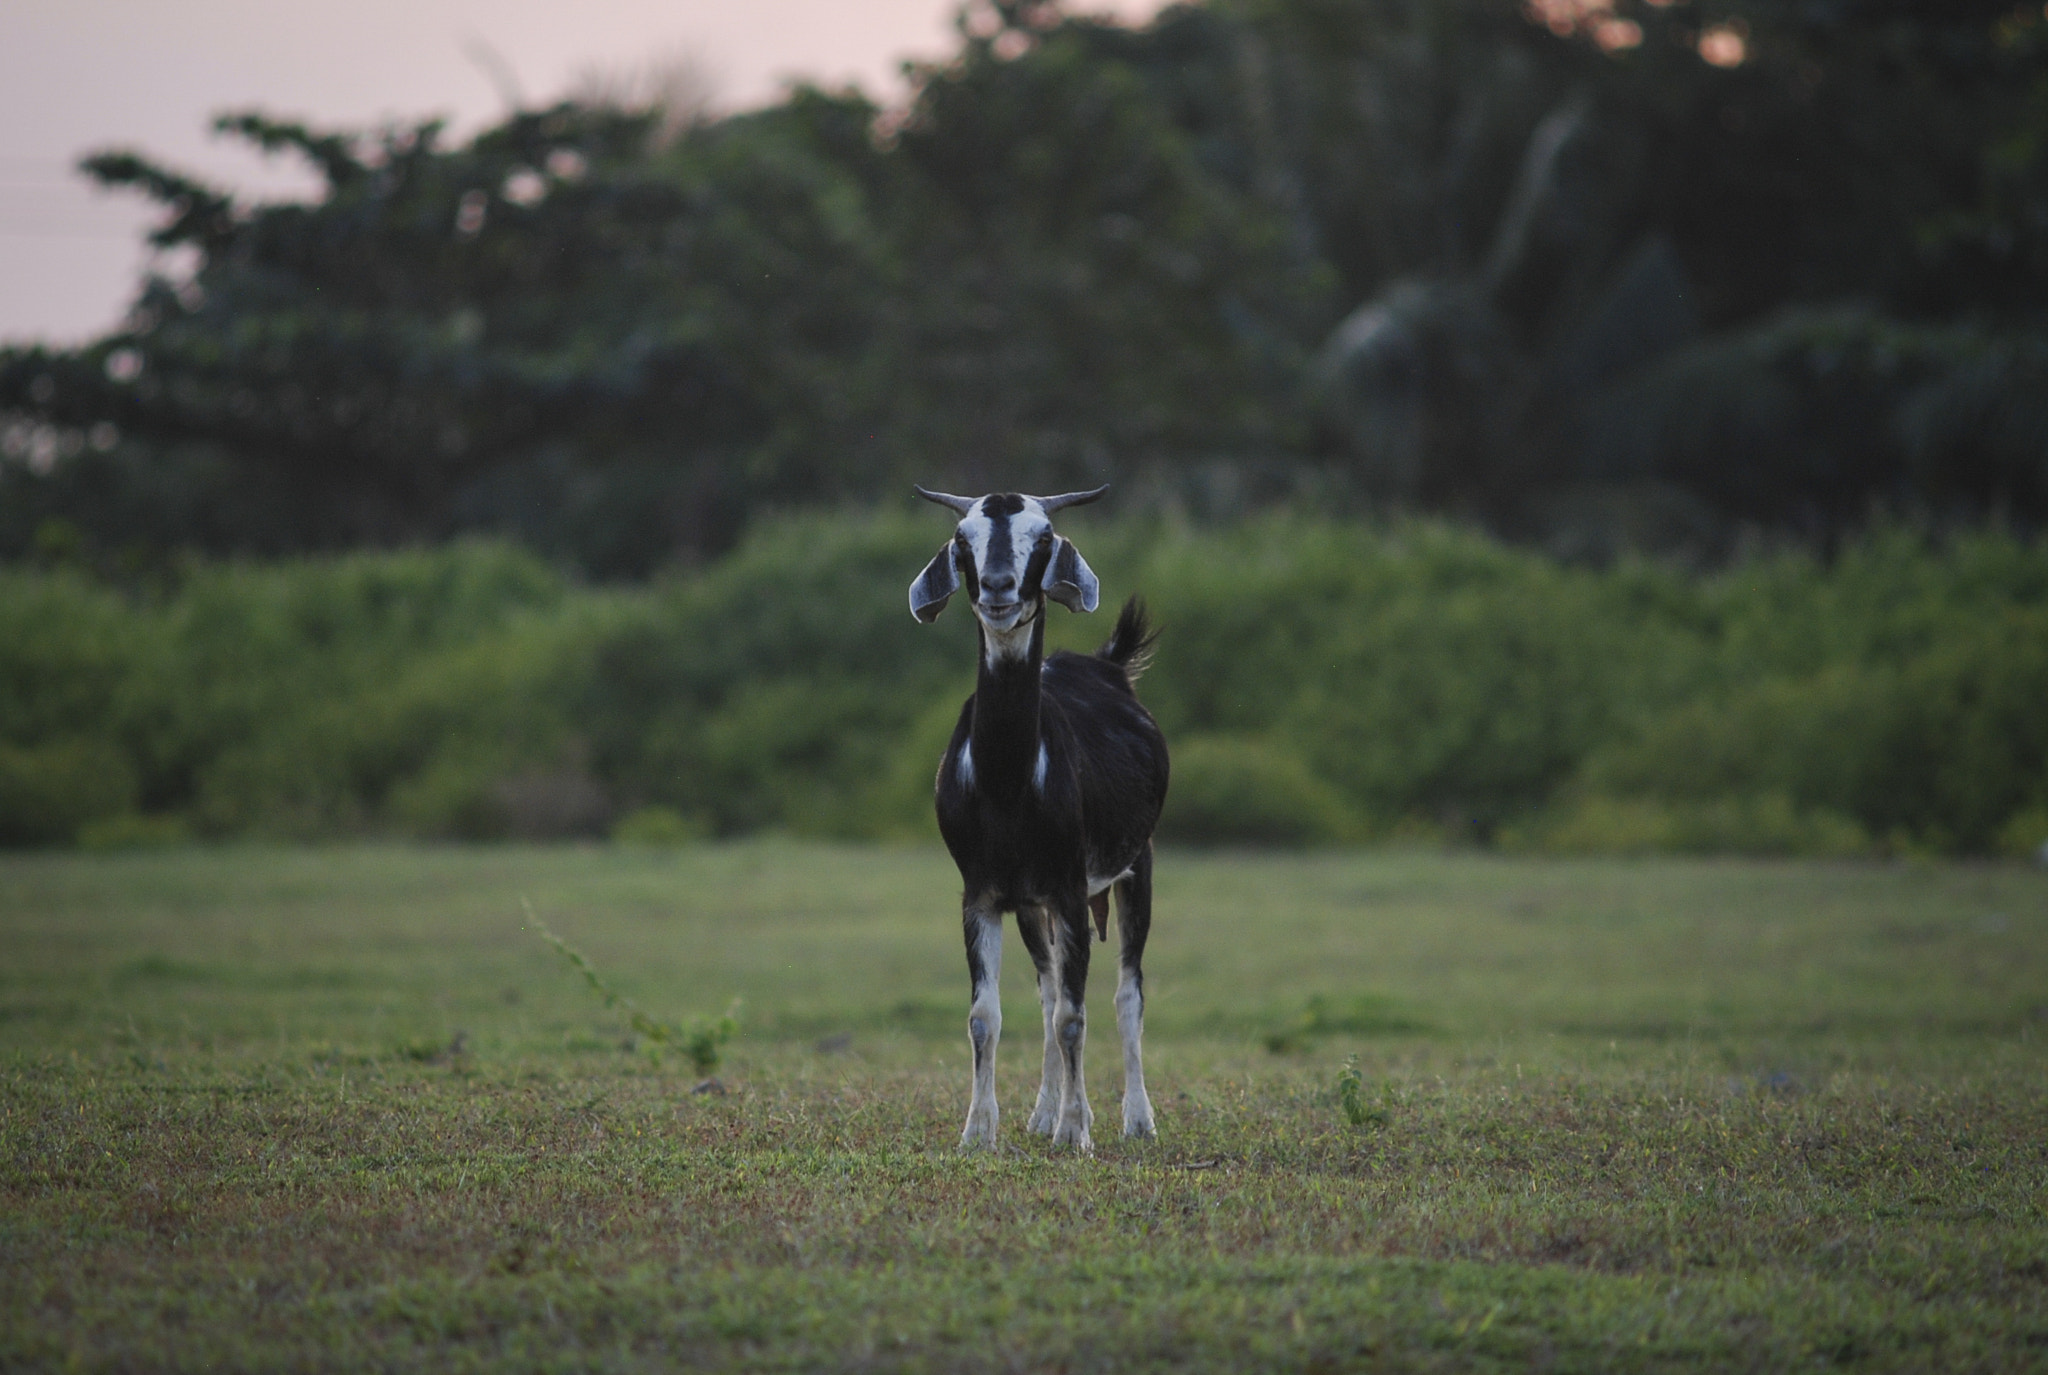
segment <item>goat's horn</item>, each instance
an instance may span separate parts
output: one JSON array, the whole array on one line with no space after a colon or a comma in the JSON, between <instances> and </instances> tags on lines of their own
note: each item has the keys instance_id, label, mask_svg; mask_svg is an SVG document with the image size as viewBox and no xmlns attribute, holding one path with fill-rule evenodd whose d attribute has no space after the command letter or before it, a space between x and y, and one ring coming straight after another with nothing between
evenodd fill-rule
<instances>
[{"instance_id":1,"label":"goat's horn","mask_svg":"<svg viewBox=\"0 0 2048 1375\"><path fill-rule=\"evenodd\" d=\"M919 496L927 500L947 507L964 515L974 506L974 499L928 490L913 483L914 489Z\"/></svg>"},{"instance_id":2,"label":"goat's horn","mask_svg":"<svg viewBox=\"0 0 2048 1375\"><path fill-rule=\"evenodd\" d=\"M1109 485L1105 484L1095 489L1037 498L1042 509L1049 514L1065 507L1088 504L1108 493Z\"/></svg>"}]
</instances>

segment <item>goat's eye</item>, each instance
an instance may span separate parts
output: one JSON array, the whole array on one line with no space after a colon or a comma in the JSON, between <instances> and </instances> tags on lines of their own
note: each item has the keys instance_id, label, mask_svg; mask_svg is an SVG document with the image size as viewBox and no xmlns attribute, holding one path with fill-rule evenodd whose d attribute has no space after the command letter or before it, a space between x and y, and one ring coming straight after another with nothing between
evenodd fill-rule
<instances>
[{"instance_id":1,"label":"goat's eye","mask_svg":"<svg viewBox=\"0 0 2048 1375\"><path fill-rule=\"evenodd\" d=\"M1049 547L1053 541L1053 535L1049 530L1041 533L1037 540L1037 547L1041 549Z\"/></svg>"}]
</instances>

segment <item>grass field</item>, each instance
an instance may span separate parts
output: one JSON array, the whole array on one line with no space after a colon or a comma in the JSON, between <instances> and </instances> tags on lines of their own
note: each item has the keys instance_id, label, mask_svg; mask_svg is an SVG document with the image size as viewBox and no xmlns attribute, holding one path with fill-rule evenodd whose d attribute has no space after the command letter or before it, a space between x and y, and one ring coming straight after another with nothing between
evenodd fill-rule
<instances>
[{"instance_id":1,"label":"grass field","mask_svg":"<svg viewBox=\"0 0 2048 1375\"><path fill-rule=\"evenodd\" d=\"M955 1153L968 1080L954 874L942 852L760 843L685 849L224 849L0 861L0 1369L858 1369L863 1370L2048 1369L2048 875L2009 866L1518 861L1465 855L1163 856L1150 978L1148 1077L1162 1132L1154 1144L1118 1140L1108 979L1092 990L1096 1157L1061 1156L1019 1130L1035 1083L1037 1005L1013 934L1001 1076L1006 1142L994 1156ZM526 904L652 1015L680 1019L745 1004L712 1091L684 1058L641 1041L530 928Z\"/></svg>"}]
</instances>

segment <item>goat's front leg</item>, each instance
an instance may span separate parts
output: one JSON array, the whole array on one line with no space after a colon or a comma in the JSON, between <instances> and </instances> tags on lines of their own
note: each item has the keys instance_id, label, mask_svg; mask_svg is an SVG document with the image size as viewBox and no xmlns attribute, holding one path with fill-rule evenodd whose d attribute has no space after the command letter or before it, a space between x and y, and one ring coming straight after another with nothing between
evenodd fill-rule
<instances>
[{"instance_id":1,"label":"goat's front leg","mask_svg":"<svg viewBox=\"0 0 2048 1375\"><path fill-rule=\"evenodd\" d=\"M1018 913L1019 931L1036 969L1043 1024L1043 1059L1041 1080L1035 1104L1027 1123L1027 1130L1037 1135L1052 1136L1057 1123L1065 1063L1059 1051L1055 1023L1058 995L1053 950L1054 939L1051 912L1044 908L1030 908Z\"/></svg>"},{"instance_id":2,"label":"goat's front leg","mask_svg":"<svg viewBox=\"0 0 2048 1375\"><path fill-rule=\"evenodd\" d=\"M1002 932L999 913L980 901L970 900L963 905L963 929L972 996L968 1025L973 1064L971 1100L961 1141L962 1149L996 1146L999 1112L995 1087L995 1058L1001 1030L1001 1010L999 992Z\"/></svg>"},{"instance_id":3,"label":"goat's front leg","mask_svg":"<svg viewBox=\"0 0 2048 1375\"><path fill-rule=\"evenodd\" d=\"M1091 933L1085 890L1079 890L1057 910L1054 926L1055 977L1057 997L1053 1020L1057 1052L1061 1061L1061 1091L1053 1137L1054 1145L1070 1144L1085 1152L1092 1152L1092 1112L1087 1101L1083 1066L1086 1031L1085 992L1090 953Z\"/></svg>"}]
</instances>

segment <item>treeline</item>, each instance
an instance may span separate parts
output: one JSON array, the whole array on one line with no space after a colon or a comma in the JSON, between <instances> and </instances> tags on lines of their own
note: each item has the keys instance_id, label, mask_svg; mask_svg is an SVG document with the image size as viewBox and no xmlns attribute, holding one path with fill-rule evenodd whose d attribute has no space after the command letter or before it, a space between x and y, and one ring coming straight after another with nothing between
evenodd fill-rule
<instances>
[{"instance_id":1,"label":"treeline","mask_svg":"<svg viewBox=\"0 0 2048 1375\"><path fill-rule=\"evenodd\" d=\"M1291 497L1339 510L1436 511L1594 561L1634 548L1725 558L1751 526L1829 542L1879 507L1920 520L2038 524L2048 503L2048 21L2034 0L1232 0L1173 7L1135 31L1032 0L975 0L952 57L917 72L908 108L884 112L858 92L797 89L774 107L712 120L606 99L521 112L461 143L430 123L353 133L235 114L222 129L315 167L326 187L311 203L246 204L132 151L91 157L89 175L154 199L169 267L144 285L124 326L84 347L0 351L0 558L81 546L143 569L182 549L267 555L495 533L604 577L715 557L762 511L872 501L913 479L963 490L1062 490L1114 478L1127 498L1205 516Z\"/></svg>"},{"instance_id":2,"label":"treeline","mask_svg":"<svg viewBox=\"0 0 2048 1375\"><path fill-rule=\"evenodd\" d=\"M1219 535L1161 522L1076 520L1071 532L1103 577L1106 604L1143 588L1166 632L1142 691L1174 742L1175 775L1165 834L1176 842L1298 844L1399 837L1558 850L1728 850L1771 853L2022 853L2048 838L2048 547L1994 532L1941 540L1889 529L1852 540L1826 564L1800 552L1754 557L1711 577L1625 560L1602 572L1566 565L1449 526L1272 519ZM929 836L931 774L972 675L973 623L958 613L921 627L906 613L903 588L944 534L930 518L813 519L770 522L713 568L632 587L587 587L504 543L252 565L196 561L135 584L64 568L0 572L0 839L11 845L119 845L184 837L633 838L670 841L771 829L842 838ZM1059 642L1090 647L1109 620L1053 613Z\"/></svg>"}]
</instances>

